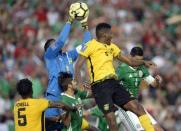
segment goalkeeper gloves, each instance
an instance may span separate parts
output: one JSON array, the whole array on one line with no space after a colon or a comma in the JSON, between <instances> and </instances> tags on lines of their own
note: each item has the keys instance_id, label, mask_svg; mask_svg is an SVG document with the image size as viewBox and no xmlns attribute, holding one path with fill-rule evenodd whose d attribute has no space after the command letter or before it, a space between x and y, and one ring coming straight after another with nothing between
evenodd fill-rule
<instances>
[{"instance_id":1,"label":"goalkeeper gloves","mask_svg":"<svg viewBox=\"0 0 181 131\"><path fill-rule=\"evenodd\" d=\"M71 25L72 23L75 18L75 13L70 7L69 12L69 16L68 21Z\"/></svg>"},{"instance_id":2,"label":"goalkeeper gloves","mask_svg":"<svg viewBox=\"0 0 181 131\"><path fill-rule=\"evenodd\" d=\"M80 20L81 25L83 28L84 29L88 29L88 26L87 19L88 21L89 11L88 14L83 20Z\"/></svg>"}]
</instances>

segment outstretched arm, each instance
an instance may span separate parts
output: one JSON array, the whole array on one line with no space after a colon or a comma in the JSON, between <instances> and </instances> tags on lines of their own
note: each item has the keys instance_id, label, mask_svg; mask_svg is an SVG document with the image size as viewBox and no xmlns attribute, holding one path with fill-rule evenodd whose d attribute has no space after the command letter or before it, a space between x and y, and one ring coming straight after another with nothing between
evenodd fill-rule
<instances>
[{"instance_id":1,"label":"outstretched arm","mask_svg":"<svg viewBox=\"0 0 181 131\"><path fill-rule=\"evenodd\" d=\"M77 107L73 107L68 105L64 103L59 101L59 102L54 101L50 101L49 104L48 108L61 108L68 111L73 111L77 109Z\"/></svg>"},{"instance_id":2,"label":"outstretched arm","mask_svg":"<svg viewBox=\"0 0 181 131\"><path fill-rule=\"evenodd\" d=\"M85 63L86 58L83 56L79 55L79 56L75 65L75 80L79 83L77 84L81 84L82 83L81 72L81 66L82 68L84 61Z\"/></svg>"},{"instance_id":3,"label":"outstretched arm","mask_svg":"<svg viewBox=\"0 0 181 131\"><path fill-rule=\"evenodd\" d=\"M73 60L74 62L76 60L81 49L83 48L84 44L85 44L89 41L90 41L92 37L91 38L91 34L90 31L86 30L84 32L82 44L78 46L74 49L70 51L69 52L69 53Z\"/></svg>"},{"instance_id":4,"label":"outstretched arm","mask_svg":"<svg viewBox=\"0 0 181 131\"><path fill-rule=\"evenodd\" d=\"M120 53L119 54L117 57L119 60L129 65L134 67L135 66L143 65L143 64L148 67L155 66L155 64L154 63L150 61L140 60L132 59L128 56L124 55Z\"/></svg>"},{"instance_id":5,"label":"outstretched arm","mask_svg":"<svg viewBox=\"0 0 181 131\"><path fill-rule=\"evenodd\" d=\"M49 122L62 122L63 120L63 122L67 127L70 123L71 118L70 120L71 117L69 112L63 112L60 116L46 117L46 121Z\"/></svg>"},{"instance_id":6,"label":"outstretched arm","mask_svg":"<svg viewBox=\"0 0 181 131\"><path fill-rule=\"evenodd\" d=\"M162 79L158 74L155 78L150 75L146 77L145 76L144 80L147 84L152 86L155 87L160 87L161 81L162 83Z\"/></svg>"},{"instance_id":7,"label":"outstretched arm","mask_svg":"<svg viewBox=\"0 0 181 131\"><path fill-rule=\"evenodd\" d=\"M50 46L45 53L45 57L49 58L53 58L57 56L59 51L61 50L64 45L64 44L68 37L71 29L71 25L68 21L64 26L58 37L55 42L56 43L51 44Z\"/></svg>"}]
</instances>

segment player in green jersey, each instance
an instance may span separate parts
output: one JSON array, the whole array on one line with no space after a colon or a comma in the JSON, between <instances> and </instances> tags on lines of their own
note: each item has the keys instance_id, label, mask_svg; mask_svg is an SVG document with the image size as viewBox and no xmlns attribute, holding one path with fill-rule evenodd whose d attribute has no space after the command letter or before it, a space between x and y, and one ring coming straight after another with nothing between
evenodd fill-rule
<instances>
[{"instance_id":1,"label":"player in green jersey","mask_svg":"<svg viewBox=\"0 0 181 131\"><path fill-rule=\"evenodd\" d=\"M140 85L143 79L147 84L148 85L150 85L154 87L159 87L161 82L161 78L158 74L155 78L151 76L147 68L143 65L136 67L132 67L124 63L117 68L117 73L118 77L121 81L124 86L123 87L130 92L131 95L136 98L138 97L138 93ZM130 53L131 57L131 58L135 59L139 59L139 60L143 59L143 50L139 47L135 47L133 48L132 49ZM158 123L148 114L149 115L153 125L156 131L160 131L162 130ZM133 115L132 112L131 112L126 113L130 116L130 114Z\"/></svg>"},{"instance_id":2,"label":"player in green jersey","mask_svg":"<svg viewBox=\"0 0 181 131\"><path fill-rule=\"evenodd\" d=\"M84 99L90 96L92 94L87 91L81 91L77 89L76 82L72 79L72 75L67 73L62 73L59 81L61 81L62 93L63 91L62 95L61 93L62 101L68 105L77 106L75 105L80 105L77 111L72 112L68 112L70 113L70 122L68 126L64 126L62 130L63 131L82 131L81 126L82 128L83 114L83 109L81 105L82 105L82 100L80 99ZM89 124L88 129L90 131L92 130L97 131L97 129L90 125Z\"/></svg>"}]
</instances>

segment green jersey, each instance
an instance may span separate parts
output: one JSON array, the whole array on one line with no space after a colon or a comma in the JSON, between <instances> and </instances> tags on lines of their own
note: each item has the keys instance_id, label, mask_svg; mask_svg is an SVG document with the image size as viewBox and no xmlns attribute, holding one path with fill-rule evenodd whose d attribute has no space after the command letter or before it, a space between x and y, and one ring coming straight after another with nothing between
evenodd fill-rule
<instances>
[{"instance_id":1,"label":"green jersey","mask_svg":"<svg viewBox=\"0 0 181 131\"><path fill-rule=\"evenodd\" d=\"M93 107L95 108L90 109L90 114L94 116L97 116L98 118L98 129L100 129L102 131L109 131L107 122L105 118L103 113L102 112L98 107L98 106Z\"/></svg>"},{"instance_id":2,"label":"green jersey","mask_svg":"<svg viewBox=\"0 0 181 131\"><path fill-rule=\"evenodd\" d=\"M61 130L64 131L81 131L82 120L83 116L83 110L81 106L77 111L73 112L69 112L71 113L71 122L69 127L67 128L65 127ZM85 99L87 97L88 93L84 91L80 92L82 91L77 91L75 95L76 96L71 96L65 93L63 93L61 94L62 100L62 101L68 105L73 106L80 104L82 104L82 103L81 99Z\"/></svg>"},{"instance_id":3,"label":"green jersey","mask_svg":"<svg viewBox=\"0 0 181 131\"><path fill-rule=\"evenodd\" d=\"M141 82L142 79L145 78L150 75L148 69L143 65L138 66L140 67L134 68L128 65L123 63L124 64L122 64L117 68L117 72L116 70L119 80L121 80L124 86L124 88L130 92L130 94L137 98L138 96L139 86Z\"/></svg>"}]
</instances>

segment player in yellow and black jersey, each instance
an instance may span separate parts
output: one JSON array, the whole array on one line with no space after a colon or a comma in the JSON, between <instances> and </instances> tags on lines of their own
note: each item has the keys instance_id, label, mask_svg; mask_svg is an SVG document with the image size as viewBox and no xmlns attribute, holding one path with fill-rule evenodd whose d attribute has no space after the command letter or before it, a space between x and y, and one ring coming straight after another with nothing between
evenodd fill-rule
<instances>
[{"instance_id":1,"label":"player in yellow and black jersey","mask_svg":"<svg viewBox=\"0 0 181 131\"><path fill-rule=\"evenodd\" d=\"M45 130L44 125L44 111L48 108L61 108L69 111L76 110L76 107L72 107L65 104L61 102L52 102L45 99L33 99L32 96L33 92L32 87L32 83L30 80L26 79L23 79L18 82L16 87L19 94L21 95L22 99L21 99L15 103L14 108L15 131L43 131ZM57 120L59 119L61 118L57 118Z\"/></svg>"},{"instance_id":2,"label":"player in yellow and black jersey","mask_svg":"<svg viewBox=\"0 0 181 131\"><path fill-rule=\"evenodd\" d=\"M113 65L113 59L116 58L121 61L126 63L131 66L136 66L144 64L148 66L155 64L150 61L139 60L139 61L130 58L122 54L121 51L115 44L111 43L112 36L111 27L109 24L105 23L101 23L97 25L96 30L96 38L98 39L94 39L90 41L82 47L81 51L79 52L81 56L79 56L76 66L75 75L76 80L80 82L80 69L83 64L83 63L87 58L87 63L91 79L92 87L92 91L95 97L96 102L99 107L105 115L109 125L110 130L113 131L117 131L118 129L116 125L116 120L114 114L114 104L115 104L127 110L129 110L133 112L139 116L140 121L142 125L145 129L147 131L154 131L153 127L150 123L149 117L146 114L143 108L129 93L122 86L119 81L116 80L116 76L115 71Z\"/></svg>"}]
</instances>

